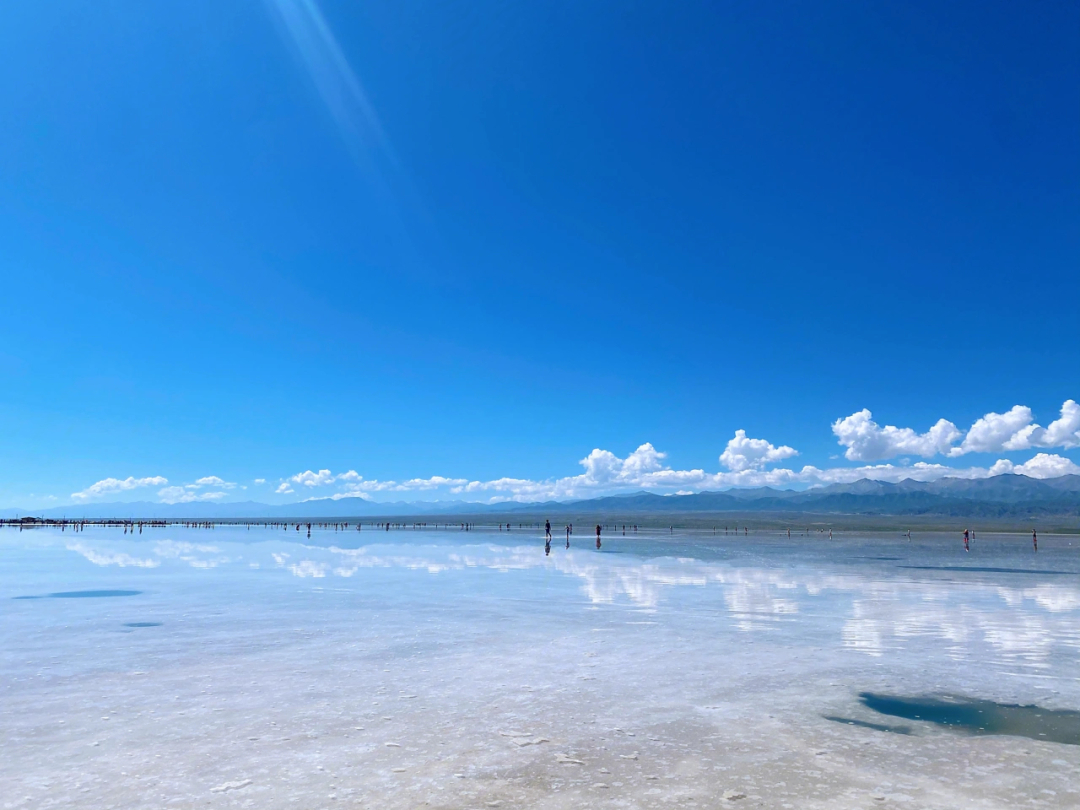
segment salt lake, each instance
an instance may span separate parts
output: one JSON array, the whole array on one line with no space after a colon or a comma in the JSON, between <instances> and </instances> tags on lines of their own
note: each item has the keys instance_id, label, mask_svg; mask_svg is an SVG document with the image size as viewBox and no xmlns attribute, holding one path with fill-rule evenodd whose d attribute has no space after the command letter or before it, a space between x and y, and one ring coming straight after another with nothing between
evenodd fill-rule
<instances>
[{"instance_id":1,"label":"salt lake","mask_svg":"<svg viewBox=\"0 0 1080 810\"><path fill-rule=\"evenodd\" d=\"M818 807L1077 807L1080 796L1080 537L1040 535L1037 554L1026 536L980 534L966 554L958 534L787 536L764 532L737 537L685 531L609 533L600 552L579 532L568 551L559 532L547 557L540 530L312 530L219 525L212 529L153 527L132 535L119 528L0 530L1 807L513 808Z\"/></svg>"}]
</instances>

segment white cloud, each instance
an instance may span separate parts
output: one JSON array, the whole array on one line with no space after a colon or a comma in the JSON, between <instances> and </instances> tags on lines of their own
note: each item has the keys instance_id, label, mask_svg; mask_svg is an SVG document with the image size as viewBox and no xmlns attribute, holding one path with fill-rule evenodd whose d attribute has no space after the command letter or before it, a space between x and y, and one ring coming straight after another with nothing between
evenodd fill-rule
<instances>
[{"instance_id":1,"label":"white cloud","mask_svg":"<svg viewBox=\"0 0 1080 810\"><path fill-rule=\"evenodd\" d=\"M369 501L372 500L370 495L364 492L348 490L347 491L336 493L332 495L319 498L311 498L305 499L306 501L321 500L333 500L335 501L347 498L358 498Z\"/></svg>"},{"instance_id":2,"label":"white cloud","mask_svg":"<svg viewBox=\"0 0 1080 810\"><path fill-rule=\"evenodd\" d=\"M822 469L809 464L798 470L770 467L799 454L793 447L747 437L745 430L737 430L719 457L725 471L674 470L665 463L667 455L646 442L624 458L597 447L579 462L583 470L578 475L542 480L506 477L484 481L438 476L401 481L366 479L354 469L335 476L330 470L306 471L283 481L276 492L291 495L293 483L311 487L339 484L338 491L322 497L337 500L350 497L371 498L372 493L444 491L456 496L477 496L489 503L511 501L574 500L643 489L668 494L744 487L802 487L870 479L890 483L904 480L933 481L944 477L983 478L1010 472L1042 479L1078 471L1078 466L1067 458L1041 453L1021 465L1004 459L989 467L953 467L943 464L908 461ZM883 461L900 456L958 456L970 452L991 452L1053 446L1080 447L1080 405L1070 399L1063 406L1060 418L1045 428L1033 424L1030 409L1018 405L1005 414L991 413L976 421L966 435L947 419L941 419L924 433L891 425L879 426L867 408L835 421L831 426L849 461Z\"/></svg>"},{"instance_id":3,"label":"white cloud","mask_svg":"<svg viewBox=\"0 0 1080 810\"><path fill-rule=\"evenodd\" d=\"M171 486L159 490L157 494L161 501L168 504L197 502L218 500L224 497L226 493L221 491L214 491L201 493L193 491L187 487Z\"/></svg>"},{"instance_id":4,"label":"white cloud","mask_svg":"<svg viewBox=\"0 0 1080 810\"><path fill-rule=\"evenodd\" d=\"M467 483L467 479L457 479L440 476L433 476L426 479L411 479L398 485L397 489L401 491L426 490L434 489L447 486L454 486Z\"/></svg>"},{"instance_id":5,"label":"white cloud","mask_svg":"<svg viewBox=\"0 0 1080 810\"><path fill-rule=\"evenodd\" d=\"M77 493L72 493L72 498L78 501L84 501L89 499L145 487L153 486L164 487L158 491L159 498L166 503L174 503L216 500L225 496L225 492L221 491L197 493L207 487L219 490L227 490L236 488L236 483L226 481L216 476L209 476L198 479L193 483L177 486L166 486L169 480L162 476L140 478L130 477L126 479L106 478Z\"/></svg>"},{"instance_id":6,"label":"white cloud","mask_svg":"<svg viewBox=\"0 0 1080 810\"><path fill-rule=\"evenodd\" d=\"M765 440L747 438L745 430L739 429L728 443L726 448L720 456L720 462L731 471L741 471L762 468L767 465L798 455L797 451L793 447L785 446L777 447Z\"/></svg>"},{"instance_id":7,"label":"white cloud","mask_svg":"<svg viewBox=\"0 0 1080 810\"><path fill-rule=\"evenodd\" d=\"M912 429L887 425L883 428L873 421L871 412L866 408L833 423L832 429L840 445L846 447L845 458L855 461L877 461L908 455L930 457L939 454L955 458L974 452L987 453L1019 451L1036 448L1080 448L1080 406L1073 400L1068 400L1062 405L1060 417L1045 428L1034 423L1031 408L1017 404L1005 413L991 412L975 421L966 433L959 431L953 422L941 419L925 433L921 434Z\"/></svg>"},{"instance_id":8,"label":"white cloud","mask_svg":"<svg viewBox=\"0 0 1080 810\"><path fill-rule=\"evenodd\" d=\"M1011 461L1003 459L996 462L989 470L990 476L1008 473L1019 474L1038 479L1049 479L1071 474L1080 474L1080 466L1068 459L1055 454L1039 453L1027 462L1019 465L1014 465Z\"/></svg>"},{"instance_id":9,"label":"white cloud","mask_svg":"<svg viewBox=\"0 0 1080 810\"><path fill-rule=\"evenodd\" d=\"M182 541L167 540L156 542L155 551L159 556L165 557L178 558L182 555L197 552L219 553L220 549L215 546L198 544Z\"/></svg>"},{"instance_id":10,"label":"white cloud","mask_svg":"<svg viewBox=\"0 0 1080 810\"><path fill-rule=\"evenodd\" d=\"M236 487L235 483L225 481L217 476L208 476L196 480L193 485L187 485L192 488L211 487L215 487L223 489L232 489Z\"/></svg>"},{"instance_id":11,"label":"white cloud","mask_svg":"<svg viewBox=\"0 0 1080 810\"><path fill-rule=\"evenodd\" d=\"M335 478L329 470L321 470L317 473L310 470L293 476L288 480L294 483L309 487L326 485L334 482Z\"/></svg>"},{"instance_id":12,"label":"white cloud","mask_svg":"<svg viewBox=\"0 0 1080 810\"><path fill-rule=\"evenodd\" d=\"M141 478L129 477L125 479L108 478L98 481L80 492L72 493L71 497L77 500L83 500L117 493L148 486L161 486L168 483L167 479L161 476L155 476Z\"/></svg>"},{"instance_id":13,"label":"white cloud","mask_svg":"<svg viewBox=\"0 0 1080 810\"><path fill-rule=\"evenodd\" d=\"M1072 399L1063 402L1059 417L1045 428L1033 422L1033 415L1030 407L1017 405L1003 414L991 412L976 421L968 432L960 446L952 449L949 455L955 457L972 452L992 452L1017 451L1038 448L1074 448L1080 446L1080 405Z\"/></svg>"},{"instance_id":14,"label":"white cloud","mask_svg":"<svg viewBox=\"0 0 1080 810\"><path fill-rule=\"evenodd\" d=\"M1080 446L1080 405L1071 399L1062 404L1060 417L1045 428L1037 424L1026 424L1008 438L1003 445L1002 450L1024 450L1037 447L1048 448L1071 448Z\"/></svg>"},{"instance_id":15,"label":"white cloud","mask_svg":"<svg viewBox=\"0 0 1080 810\"><path fill-rule=\"evenodd\" d=\"M845 458L855 461L873 461L887 459L902 455L915 455L926 457L949 452L951 447L963 435L952 422L941 419L925 433L920 434L910 428L899 428L888 424L883 428L873 421L871 411L864 409L833 423L832 430L837 437L840 445L846 447Z\"/></svg>"},{"instance_id":16,"label":"white cloud","mask_svg":"<svg viewBox=\"0 0 1080 810\"><path fill-rule=\"evenodd\" d=\"M258 485L264 484L266 483L266 479L262 478L256 478L258 479L254 479L254 483Z\"/></svg>"},{"instance_id":17,"label":"white cloud","mask_svg":"<svg viewBox=\"0 0 1080 810\"><path fill-rule=\"evenodd\" d=\"M155 551L160 557L180 560L187 563L192 567L202 569L214 568L221 564L230 563L231 559L225 556L208 557L199 555L212 554L220 554L220 549L215 546L168 540L158 541L155 547Z\"/></svg>"},{"instance_id":18,"label":"white cloud","mask_svg":"<svg viewBox=\"0 0 1080 810\"><path fill-rule=\"evenodd\" d=\"M1063 404L1060 418L1051 423L1043 434L1036 437L1032 444L1037 446L1049 448L1057 447L1070 448L1080 447L1080 404L1070 399Z\"/></svg>"},{"instance_id":19,"label":"white cloud","mask_svg":"<svg viewBox=\"0 0 1080 810\"><path fill-rule=\"evenodd\" d=\"M1064 457L1041 454L1021 465L1003 459L991 467L954 467L944 464L925 462L894 464L890 463L821 469L809 464L797 470L783 468L763 469L754 467L711 473L701 470L678 470L663 466L661 461L665 456L649 443L623 460L609 451L596 449L580 462L586 471L579 475L542 481L507 477L485 481L473 481L448 487L451 494L469 496L488 495L484 502L493 503L505 501L530 502L549 500L574 500L638 490L675 494L742 487L800 487L854 482L863 479L895 483L903 480L932 481L947 477L978 479L1011 472L1042 479L1080 471L1080 467ZM335 499L361 494L360 490L348 487L348 491L330 496ZM378 491L387 491L394 482L361 482L366 485L379 484Z\"/></svg>"},{"instance_id":20,"label":"white cloud","mask_svg":"<svg viewBox=\"0 0 1080 810\"><path fill-rule=\"evenodd\" d=\"M96 550L81 543L68 544L67 549L80 554L93 564L104 567L108 566L154 568L160 566L160 560L136 558L124 553L116 553L112 554Z\"/></svg>"},{"instance_id":21,"label":"white cloud","mask_svg":"<svg viewBox=\"0 0 1080 810\"><path fill-rule=\"evenodd\" d=\"M1004 450L1025 449L1018 446L1011 446L1013 437L1022 432L1032 421L1032 413L1029 407L1016 405L1004 414L989 413L979 419L972 425L960 446L950 450L949 456L955 457L972 452L998 452Z\"/></svg>"},{"instance_id":22,"label":"white cloud","mask_svg":"<svg viewBox=\"0 0 1080 810\"><path fill-rule=\"evenodd\" d=\"M326 563L305 560L298 563L289 565L288 568L296 577L306 577L321 578L325 577L329 567Z\"/></svg>"},{"instance_id":23,"label":"white cloud","mask_svg":"<svg viewBox=\"0 0 1080 810\"><path fill-rule=\"evenodd\" d=\"M327 470L322 470L317 476L324 483L344 483L342 490L334 495L307 499L314 500L329 498L336 500L346 497L367 497L366 493L377 492L402 492L425 491L448 487L454 487L469 484L468 479L452 478L433 476L429 478L417 478L400 482L392 480L384 481L365 479L354 470L334 476ZM289 481L301 483L311 480L303 476L313 475L311 472L291 477ZM287 483L283 483L278 491L284 493L292 491Z\"/></svg>"}]
</instances>

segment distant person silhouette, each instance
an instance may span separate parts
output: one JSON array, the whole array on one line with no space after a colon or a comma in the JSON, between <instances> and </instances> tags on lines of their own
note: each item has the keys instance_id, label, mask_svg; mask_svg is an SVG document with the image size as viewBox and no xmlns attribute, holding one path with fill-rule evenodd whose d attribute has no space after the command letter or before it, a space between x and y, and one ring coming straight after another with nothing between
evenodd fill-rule
<instances>
[{"instance_id":1,"label":"distant person silhouette","mask_svg":"<svg viewBox=\"0 0 1080 810\"><path fill-rule=\"evenodd\" d=\"M566 549L569 549L570 545L570 537L571 529L569 524L567 524L566 529Z\"/></svg>"},{"instance_id":2,"label":"distant person silhouette","mask_svg":"<svg viewBox=\"0 0 1080 810\"><path fill-rule=\"evenodd\" d=\"M969 530L965 528L963 535L964 548L966 552L970 551L969 540Z\"/></svg>"},{"instance_id":3,"label":"distant person silhouette","mask_svg":"<svg viewBox=\"0 0 1080 810\"><path fill-rule=\"evenodd\" d=\"M1033 530L1032 536L1033 544L1033 548L1036 553L1038 549L1037 546L1037 534L1035 530Z\"/></svg>"},{"instance_id":4,"label":"distant person silhouette","mask_svg":"<svg viewBox=\"0 0 1080 810\"><path fill-rule=\"evenodd\" d=\"M550 547L551 537L551 525L549 520L545 520L545 532L546 542Z\"/></svg>"},{"instance_id":5,"label":"distant person silhouette","mask_svg":"<svg viewBox=\"0 0 1080 810\"><path fill-rule=\"evenodd\" d=\"M598 523L596 526L596 549L600 551L601 545L601 527Z\"/></svg>"}]
</instances>

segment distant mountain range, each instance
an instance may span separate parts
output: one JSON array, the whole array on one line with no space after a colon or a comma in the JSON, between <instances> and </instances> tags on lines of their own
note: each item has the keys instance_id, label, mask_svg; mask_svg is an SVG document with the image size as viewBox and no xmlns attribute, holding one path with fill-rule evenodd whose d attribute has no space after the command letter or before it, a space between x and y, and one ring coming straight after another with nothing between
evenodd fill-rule
<instances>
[{"instance_id":1,"label":"distant mountain range","mask_svg":"<svg viewBox=\"0 0 1080 810\"><path fill-rule=\"evenodd\" d=\"M645 492L567 502L478 504L460 501L375 503L358 498L328 499L276 505L253 502L167 504L144 502L74 505L35 511L0 509L0 517L34 516L57 518L227 519L232 518L330 518L541 513L635 514L741 512L866 515L926 515L1013 518L1032 516L1080 516L1080 474L1042 480L1010 474L975 480L948 478L926 483L908 480L892 484L863 479L850 484L838 484L801 491L779 490L768 487L668 496Z\"/></svg>"},{"instance_id":2,"label":"distant mountain range","mask_svg":"<svg viewBox=\"0 0 1080 810\"><path fill-rule=\"evenodd\" d=\"M863 479L850 484L838 484L802 491L777 490L769 487L666 497L650 493L600 498L574 504L581 507L587 503L591 511L630 513L749 512L868 515L925 515L986 517L1061 516L1080 516L1080 475L1063 476L1055 479L1039 480L1020 475L1009 474L978 480L947 478L927 483L910 480L892 483Z\"/></svg>"}]
</instances>

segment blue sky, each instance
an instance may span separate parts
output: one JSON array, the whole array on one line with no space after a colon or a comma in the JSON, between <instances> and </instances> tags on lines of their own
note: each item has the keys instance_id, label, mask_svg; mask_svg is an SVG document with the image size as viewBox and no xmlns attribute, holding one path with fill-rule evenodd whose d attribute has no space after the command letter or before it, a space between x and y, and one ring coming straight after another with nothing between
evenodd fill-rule
<instances>
[{"instance_id":1,"label":"blue sky","mask_svg":"<svg viewBox=\"0 0 1080 810\"><path fill-rule=\"evenodd\" d=\"M0 506L34 507L92 500L196 499L284 501L352 492L379 499L565 497L646 486L665 492L757 483L801 486L850 478L860 466L891 465L873 476L979 474L1012 469L1043 475L1072 471L1080 458L1069 403L1080 396L1080 40L1080 9L1073 3L449 3L280 0L56 3L6 4L0 12L0 264L6 308L0 323Z\"/></svg>"}]
</instances>

